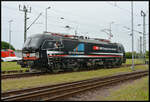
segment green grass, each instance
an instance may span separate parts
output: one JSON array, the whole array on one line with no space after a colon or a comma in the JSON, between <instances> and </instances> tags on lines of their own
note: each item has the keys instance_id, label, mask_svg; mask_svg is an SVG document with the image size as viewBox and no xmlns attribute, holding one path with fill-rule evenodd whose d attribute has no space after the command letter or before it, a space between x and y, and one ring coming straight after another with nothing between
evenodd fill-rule
<instances>
[{"instance_id":1,"label":"green grass","mask_svg":"<svg viewBox=\"0 0 150 102\"><path fill-rule=\"evenodd\" d=\"M112 100L123 101L148 101L149 99L149 88L148 77L145 77L139 80L134 81L134 82L127 85L122 85L119 89L114 91L110 91L110 96L108 96L104 98L100 97L102 98L98 98L101 100L108 101Z\"/></svg>"},{"instance_id":2,"label":"green grass","mask_svg":"<svg viewBox=\"0 0 150 102\"><path fill-rule=\"evenodd\" d=\"M64 82L68 82L73 81L82 80L90 78L99 77L110 75L116 74L122 72L131 72L131 68L129 67L122 67L122 68L106 69L93 70L89 71L80 72L76 72L61 74L51 75L37 76L25 78L16 79L12 79L2 80L1 83L2 81L1 85L2 91L6 91L14 89L19 89L27 87L32 87L42 85L58 83ZM140 66L135 66L135 70L144 69L142 70L147 69L148 69L148 65L138 65Z\"/></svg>"},{"instance_id":3,"label":"green grass","mask_svg":"<svg viewBox=\"0 0 150 102\"><path fill-rule=\"evenodd\" d=\"M1 71L5 71L14 70L27 70L29 68L21 68L21 66L16 63L18 62L1 62Z\"/></svg>"},{"instance_id":4,"label":"green grass","mask_svg":"<svg viewBox=\"0 0 150 102\"><path fill-rule=\"evenodd\" d=\"M134 64L143 64L143 60L141 59L134 59ZM132 64L132 59L127 59L125 64Z\"/></svg>"}]
</instances>

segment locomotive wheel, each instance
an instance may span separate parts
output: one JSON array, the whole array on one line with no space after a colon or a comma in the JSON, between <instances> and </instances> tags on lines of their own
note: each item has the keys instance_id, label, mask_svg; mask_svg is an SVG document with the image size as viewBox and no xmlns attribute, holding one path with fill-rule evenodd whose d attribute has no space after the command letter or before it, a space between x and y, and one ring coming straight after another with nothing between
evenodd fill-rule
<instances>
[{"instance_id":1,"label":"locomotive wheel","mask_svg":"<svg viewBox=\"0 0 150 102\"><path fill-rule=\"evenodd\" d=\"M79 67L75 67L71 69L74 71L78 71L79 69Z\"/></svg>"},{"instance_id":2,"label":"locomotive wheel","mask_svg":"<svg viewBox=\"0 0 150 102\"><path fill-rule=\"evenodd\" d=\"M71 69L74 71L78 71L80 66L81 65L77 64Z\"/></svg>"},{"instance_id":3,"label":"locomotive wheel","mask_svg":"<svg viewBox=\"0 0 150 102\"><path fill-rule=\"evenodd\" d=\"M41 72L41 70L37 70L37 69L30 68L29 71L30 72Z\"/></svg>"},{"instance_id":4,"label":"locomotive wheel","mask_svg":"<svg viewBox=\"0 0 150 102\"><path fill-rule=\"evenodd\" d=\"M55 73L57 73L61 70L55 68L51 70L53 71L51 72Z\"/></svg>"},{"instance_id":5,"label":"locomotive wheel","mask_svg":"<svg viewBox=\"0 0 150 102\"><path fill-rule=\"evenodd\" d=\"M122 62L121 61L116 64L117 66L121 66Z\"/></svg>"},{"instance_id":6,"label":"locomotive wheel","mask_svg":"<svg viewBox=\"0 0 150 102\"><path fill-rule=\"evenodd\" d=\"M119 60L116 64L117 66L121 66L122 63L120 58Z\"/></svg>"},{"instance_id":7,"label":"locomotive wheel","mask_svg":"<svg viewBox=\"0 0 150 102\"><path fill-rule=\"evenodd\" d=\"M62 64L58 63L54 65L52 69L51 69L53 73L59 73L57 72L61 71L61 65Z\"/></svg>"}]
</instances>

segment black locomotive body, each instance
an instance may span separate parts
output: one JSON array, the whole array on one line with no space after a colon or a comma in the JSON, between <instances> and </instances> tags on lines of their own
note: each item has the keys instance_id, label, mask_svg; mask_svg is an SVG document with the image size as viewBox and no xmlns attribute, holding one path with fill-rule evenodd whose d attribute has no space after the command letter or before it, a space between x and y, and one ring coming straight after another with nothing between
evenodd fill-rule
<instances>
[{"instance_id":1,"label":"black locomotive body","mask_svg":"<svg viewBox=\"0 0 150 102\"><path fill-rule=\"evenodd\" d=\"M116 43L110 43L109 41L102 39L94 39L84 38L83 36L79 36L67 35L55 33L46 33L42 34L39 34L33 35L27 39L22 50L22 61L18 62L22 67L29 67L33 70L47 71L51 71L55 72L62 71L70 69L75 71L79 69L86 68L95 68L98 66L119 66L126 61L124 48L122 44Z\"/></svg>"}]
</instances>

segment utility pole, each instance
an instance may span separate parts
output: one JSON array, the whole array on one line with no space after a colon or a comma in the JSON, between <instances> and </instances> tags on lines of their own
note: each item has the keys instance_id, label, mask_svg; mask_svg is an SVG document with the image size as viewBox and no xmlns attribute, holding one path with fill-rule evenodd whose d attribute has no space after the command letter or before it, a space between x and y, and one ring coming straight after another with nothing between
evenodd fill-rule
<instances>
[{"instance_id":1,"label":"utility pole","mask_svg":"<svg viewBox=\"0 0 150 102\"><path fill-rule=\"evenodd\" d=\"M26 31L28 31L26 29L27 21L28 17L27 19L27 13L31 13L31 6L29 11L29 9L27 8L30 8L25 6L25 4L21 10L21 5L19 5L19 11L23 11L24 13L24 44L26 40L26 35L27 35Z\"/></svg>"},{"instance_id":2,"label":"utility pole","mask_svg":"<svg viewBox=\"0 0 150 102\"><path fill-rule=\"evenodd\" d=\"M131 68L133 72L134 69L134 39L133 28L134 30L133 25L133 1L131 1L131 19L132 23L131 21L132 34L132 67Z\"/></svg>"},{"instance_id":3,"label":"utility pole","mask_svg":"<svg viewBox=\"0 0 150 102\"><path fill-rule=\"evenodd\" d=\"M140 35L140 57L142 60L142 37Z\"/></svg>"},{"instance_id":4,"label":"utility pole","mask_svg":"<svg viewBox=\"0 0 150 102\"><path fill-rule=\"evenodd\" d=\"M144 13L141 9L141 16L143 16L143 60L145 64L146 58L145 60L146 56L146 40L145 27L145 15L146 17L145 11Z\"/></svg>"},{"instance_id":5,"label":"utility pole","mask_svg":"<svg viewBox=\"0 0 150 102\"><path fill-rule=\"evenodd\" d=\"M9 49L11 49L11 22L13 22L13 20L8 21L9 23ZM10 57L10 53L9 51L9 55Z\"/></svg>"},{"instance_id":6,"label":"utility pole","mask_svg":"<svg viewBox=\"0 0 150 102\"><path fill-rule=\"evenodd\" d=\"M140 59L140 39L137 39L137 48L136 59Z\"/></svg>"},{"instance_id":7,"label":"utility pole","mask_svg":"<svg viewBox=\"0 0 150 102\"><path fill-rule=\"evenodd\" d=\"M32 23L26 30L27 31L37 20L42 14L41 12L38 16Z\"/></svg>"},{"instance_id":8,"label":"utility pole","mask_svg":"<svg viewBox=\"0 0 150 102\"><path fill-rule=\"evenodd\" d=\"M140 53L140 39L137 39L137 53Z\"/></svg>"},{"instance_id":9,"label":"utility pole","mask_svg":"<svg viewBox=\"0 0 150 102\"><path fill-rule=\"evenodd\" d=\"M47 32L47 9L50 9L52 7L47 7L45 10L45 32Z\"/></svg>"},{"instance_id":10,"label":"utility pole","mask_svg":"<svg viewBox=\"0 0 150 102\"><path fill-rule=\"evenodd\" d=\"M140 35L140 54L142 54L142 37Z\"/></svg>"},{"instance_id":11,"label":"utility pole","mask_svg":"<svg viewBox=\"0 0 150 102\"><path fill-rule=\"evenodd\" d=\"M109 39L110 41L111 37L113 37L111 30L112 32L111 27L111 25L115 22L112 21L109 26L109 29L102 29L101 31L106 33L109 37L108 39ZM109 32L106 32L107 31Z\"/></svg>"},{"instance_id":12,"label":"utility pole","mask_svg":"<svg viewBox=\"0 0 150 102\"><path fill-rule=\"evenodd\" d=\"M111 39L112 35L113 36L111 32L111 24L115 23L113 22L111 22L110 25L110 35L109 39Z\"/></svg>"}]
</instances>

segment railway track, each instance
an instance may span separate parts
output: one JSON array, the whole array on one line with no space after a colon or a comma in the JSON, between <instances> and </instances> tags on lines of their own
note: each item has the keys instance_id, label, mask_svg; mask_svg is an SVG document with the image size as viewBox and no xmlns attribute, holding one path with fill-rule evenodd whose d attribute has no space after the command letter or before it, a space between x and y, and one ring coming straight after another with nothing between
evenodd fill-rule
<instances>
[{"instance_id":1,"label":"railway track","mask_svg":"<svg viewBox=\"0 0 150 102\"><path fill-rule=\"evenodd\" d=\"M16 78L29 77L43 75L54 74L56 73L48 73L34 72L29 72L27 69L27 72L20 71L23 73L17 73L13 74L15 73L11 74L3 74L1 75L1 79L5 79ZM130 64L125 65L119 66L122 67L128 67L132 65ZM70 71L66 72L59 72L58 74L68 73L69 72L70 74ZM144 64L134 64L137 65L146 65ZM83 71L88 71L86 70L81 70L78 72ZM87 70L89 71L93 70L91 69L92 70ZM72 70L71 72L73 72ZM95 70L95 69L94 68L94 70Z\"/></svg>"},{"instance_id":2,"label":"railway track","mask_svg":"<svg viewBox=\"0 0 150 102\"><path fill-rule=\"evenodd\" d=\"M50 73L46 73L36 72L24 72L26 73L13 74L1 75L1 79L8 79L17 78L28 77L35 76L46 75Z\"/></svg>"},{"instance_id":3,"label":"railway track","mask_svg":"<svg viewBox=\"0 0 150 102\"><path fill-rule=\"evenodd\" d=\"M112 84L122 81L129 80L129 79L133 79L148 75L149 74L149 70L140 70L142 71L137 71L120 74L109 76L97 78L95 78L84 80L72 82L58 84L40 87L31 88L20 90L12 91L1 93L2 100L5 101L24 101L28 100L33 101L40 101L55 100L59 100L64 99L78 93L88 90Z\"/></svg>"},{"instance_id":4,"label":"railway track","mask_svg":"<svg viewBox=\"0 0 150 102\"><path fill-rule=\"evenodd\" d=\"M24 70L26 71L22 70L10 70L8 71L1 71L1 74L5 74L16 73L20 73L29 72L29 70ZM127 65L123 65L120 67L127 67L132 65L130 64L125 64ZM137 65L145 65L143 64L134 64Z\"/></svg>"}]
</instances>

